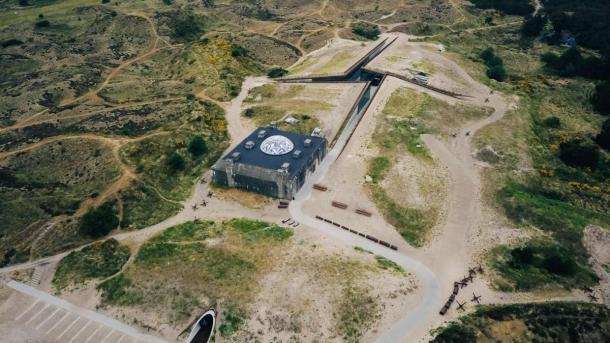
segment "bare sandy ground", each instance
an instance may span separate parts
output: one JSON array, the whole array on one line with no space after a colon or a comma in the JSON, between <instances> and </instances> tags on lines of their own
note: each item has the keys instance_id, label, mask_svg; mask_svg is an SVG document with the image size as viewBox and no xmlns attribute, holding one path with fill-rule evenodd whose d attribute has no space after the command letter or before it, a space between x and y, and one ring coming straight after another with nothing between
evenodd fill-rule
<instances>
[{"instance_id":1,"label":"bare sandy ground","mask_svg":"<svg viewBox=\"0 0 610 343\"><path fill-rule=\"evenodd\" d=\"M336 37L332 39L323 47L306 55L293 65L289 69L291 76L308 76L331 75L340 74L344 72L353 64L369 52L379 41L363 42L357 42Z\"/></svg>"},{"instance_id":2,"label":"bare sandy ground","mask_svg":"<svg viewBox=\"0 0 610 343\"><path fill-rule=\"evenodd\" d=\"M371 312L371 320L375 322L371 330L363 337L362 341L372 341L378 332L382 332L404 314L404 311L417 301L415 278L411 275L404 275L388 271L379 271L371 254L360 252L309 231L298 230L294 238L297 243L283 256L279 265L264 278L260 293L252 306L255 312L246 324L248 330L232 340L242 342L344 342L343 338L337 335L335 327L338 320L335 316L336 309L346 287L364 288L379 305L379 314ZM340 269L345 262L360 265L357 269L346 271ZM343 278L353 273L358 275L348 280Z\"/></svg>"},{"instance_id":3,"label":"bare sandy ground","mask_svg":"<svg viewBox=\"0 0 610 343\"><path fill-rule=\"evenodd\" d=\"M462 68L458 66L441 52L444 50L442 46L430 43L422 43L410 42L408 36L400 34L395 42L372 61L365 66L374 70L386 71L409 77L413 77L419 72L426 72L429 76L429 84L436 87L462 94L479 93L485 89L476 83L471 82L463 76L465 73Z\"/></svg>"}]
</instances>

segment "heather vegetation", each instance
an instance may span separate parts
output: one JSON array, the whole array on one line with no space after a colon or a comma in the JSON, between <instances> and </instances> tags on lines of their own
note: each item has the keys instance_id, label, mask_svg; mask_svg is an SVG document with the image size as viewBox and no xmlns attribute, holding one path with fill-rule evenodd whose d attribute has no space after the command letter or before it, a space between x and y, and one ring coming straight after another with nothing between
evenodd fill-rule
<instances>
[{"instance_id":1,"label":"heather vegetation","mask_svg":"<svg viewBox=\"0 0 610 343\"><path fill-rule=\"evenodd\" d=\"M436 337L430 342L439 343L446 343L455 342L472 343L484 341L570 342L574 343L597 342L604 342L610 340L610 311L603 305L583 303L553 302L541 303L488 306L480 306L474 313L461 317L458 321L450 322L447 326L435 330Z\"/></svg>"}]
</instances>

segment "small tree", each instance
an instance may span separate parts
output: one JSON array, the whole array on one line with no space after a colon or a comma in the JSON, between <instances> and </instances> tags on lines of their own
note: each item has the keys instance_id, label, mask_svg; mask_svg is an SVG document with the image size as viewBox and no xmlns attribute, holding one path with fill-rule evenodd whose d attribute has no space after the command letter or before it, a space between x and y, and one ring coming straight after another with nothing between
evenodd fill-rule
<instances>
[{"instance_id":1,"label":"small tree","mask_svg":"<svg viewBox=\"0 0 610 343\"><path fill-rule=\"evenodd\" d=\"M597 135L595 139L598 145L604 149L608 151L610 151L610 119L607 119L603 124L601 130L601 132Z\"/></svg>"},{"instance_id":2,"label":"small tree","mask_svg":"<svg viewBox=\"0 0 610 343\"><path fill-rule=\"evenodd\" d=\"M352 27L352 32L357 35L365 38L371 40L376 40L381 32L378 26L376 25L366 23L362 22L357 22L359 23L355 23Z\"/></svg>"},{"instance_id":3,"label":"small tree","mask_svg":"<svg viewBox=\"0 0 610 343\"><path fill-rule=\"evenodd\" d=\"M107 235L112 230L118 227L119 222L114 205L110 202L107 202L98 207L91 209L81 218L80 225L80 231L84 234L93 238L98 238Z\"/></svg>"},{"instance_id":4,"label":"small tree","mask_svg":"<svg viewBox=\"0 0 610 343\"><path fill-rule=\"evenodd\" d=\"M274 78L281 77L287 74L288 72L288 71L280 67L276 67L269 70L268 75L270 78Z\"/></svg>"},{"instance_id":5,"label":"small tree","mask_svg":"<svg viewBox=\"0 0 610 343\"><path fill-rule=\"evenodd\" d=\"M523 37L534 37L538 36L545 26L547 22L547 17L539 14L535 16L528 16L524 21L521 30Z\"/></svg>"},{"instance_id":6,"label":"small tree","mask_svg":"<svg viewBox=\"0 0 610 343\"><path fill-rule=\"evenodd\" d=\"M554 274L570 276L575 274L577 269L576 263L571 259L567 253L556 250L552 250L545 258L543 262L543 267L548 271Z\"/></svg>"},{"instance_id":7,"label":"small tree","mask_svg":"<svg viewBox=\"0 0 610 343\"><path fill-rule=\"evenodd\" d=\"M244 111L244 115L249 118L252 118L255 114L255 112L253 108L248 108Z\"/></svg>"},{"instance_id":8,"label":"small tree","mask_svg":"<svg viewBox=\"0 0 610 343\"><path fill-rule=\"evenodd\" d=\"M525 246L527 247L519 247L514 249L510 251L511 257L510 264L514 267L518 268L522 268L532 264L534 260L534 253L532 248Z\"/></svg>"},{"instance_id":9,"label":"small tree","mask_svg":"<svg viewBox=\"0 0 610 343\"><path fill-rule=\"evenodd\" d=\"M495 54L493 48L489 47L488 47L480 53L480 56L482 60L487 64L485 65L489 65L492 60L495 56Z\"/></svg>"},{"instance_id":10,"label":"small tree","mask_svg":"<svg viewBox=\"0 0 610 343\"><path fill-rule=\"evenodd\" d=\"M231 52L233 57L239 57L246 56L248 52L244 47L240 46L233 46Z\"/></svg>"},{"instance_id":11,"label":"small tree","mask_svg":"<svg viewBox=\"0 0 610 343\"><path fill-rule=\"evenodd\" d=\"M578 138L573 140L561 143L559 148L560 152L559 157L567 165L575 167L587 167L592 169L596 169L600 156L598 148L592 144L584 142Z\"/></svg>"},{"instance_id":12,"label":"small tree","mask_svg":"<svg viewBox=\"0 0 610 343\"><path fill-rule=\"evenodd\" d=\"M548 128L558 128L562 125L561 124L560 118L559 118L555 116L545 118L542 122L543 126L547 127Z\"/></svg>"},{"instance_id":13,"label":"small tree","mask_svg":"<svg viewBox=\"0 0 610 343\"><path fill-rule=\"evenodd\" d=\"M496 65L489 67L486 74L491 79L493 79L497 81L502 82L505 80L507 75L504 67L501 63L500 65Z\"/></svg>"},{"instance_id":14,"label":"small tree","mask_svg":"<svg viewBox=\"0 0 610 343\"><path fill-rule=\"evenodd\" d=\"M201 136L197 135L196 135L189 141L188 146L188 151L194 156L198 157L204 154L208 151L207 143L205 141Z\"/></svg>"},{"instance_id":15,"label":"small tree","mask_svg":"<svg viewBox=\"0 0 610 343\"><path fill-rule=\"evenodd\" d=\"M610 81L605 81L600 83L596 86L594 95L591 97L591 101L596 111L597 111L604 115L610 115Z\"/></svg>"},{"instance_id":16,"label":"small tree","mask_svg":"<svg viewBox=\"0 0 610 343\"><path fill-rule=\"evenodd\" d=\"M174 152L168 157L167 162L170 168L174 171L180 171L185 169L186 164L184 158L178 152Z\"/></svg>"}]
</instances>

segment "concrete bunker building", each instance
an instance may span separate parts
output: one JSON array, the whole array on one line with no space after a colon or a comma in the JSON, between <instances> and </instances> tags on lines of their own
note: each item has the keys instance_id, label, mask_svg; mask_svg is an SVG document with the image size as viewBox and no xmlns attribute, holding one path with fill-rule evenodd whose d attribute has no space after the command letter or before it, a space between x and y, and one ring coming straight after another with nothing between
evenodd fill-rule
<instances>
[{"instance_id":1,"label":"concrete bunker building","mask_svg":"<svg viewBox=\"0 0 610 343\"><path fill-rule=\"evenodd\" d=\"M245 139L224 157L215 163L212 167L212 180L216 185L239 188L282 199L292 199L297 192L303 185L309 173L314 171L321 160L325 157L327 150L327 142L325 138L317 136L310 136L283 131L273 127L256 129Z\"/></svg>"}]
</instances>

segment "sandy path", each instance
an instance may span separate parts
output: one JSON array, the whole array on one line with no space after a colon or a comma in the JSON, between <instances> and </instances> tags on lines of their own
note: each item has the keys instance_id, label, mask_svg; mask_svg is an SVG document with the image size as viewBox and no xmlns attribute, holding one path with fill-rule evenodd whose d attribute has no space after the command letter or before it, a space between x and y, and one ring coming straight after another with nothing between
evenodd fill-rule
<instances>
[{"instance_id":1,"label":"sandy path","mask_svg":"<svg viewBox=\"0 0 610 343\"><path fill-rule=\"evenodd\" d=\"M231 148L233 147L243 140L255 127L249 124L241 118L241 112L242 104L251 89L270 82L270 80L266 77L247 77L243 83L239 95L230 102L226 116L228 126L228 130L231 140Z\"/></svg>"}]
</instances>

